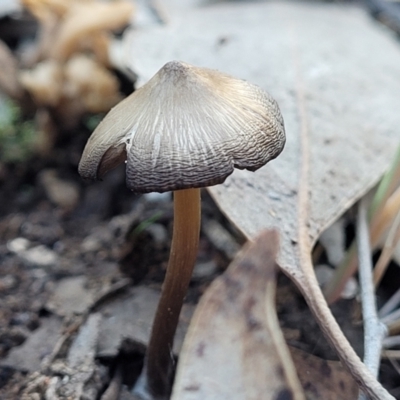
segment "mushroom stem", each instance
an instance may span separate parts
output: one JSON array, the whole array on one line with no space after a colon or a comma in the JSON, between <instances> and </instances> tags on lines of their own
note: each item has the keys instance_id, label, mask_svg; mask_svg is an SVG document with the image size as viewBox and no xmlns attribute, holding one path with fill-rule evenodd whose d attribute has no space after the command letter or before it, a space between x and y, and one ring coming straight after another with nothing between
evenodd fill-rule
<instances>
[{"instance_id":1,"label":"mushroom stem","mask_svg":"<svg viewBox=\"0 0 400 400\"><path fill-rule=\"evenodd\" d=\"M201 211L200 189L187 189L174 192L174 218L173 235L169 261L159 303L154 320L145 363L145 371L148 391L157 398L162 398L168 395L171 387L172 350L174 337L178 322L179 316L192 274L198 251Z\"/></svg>"}]
</instances>

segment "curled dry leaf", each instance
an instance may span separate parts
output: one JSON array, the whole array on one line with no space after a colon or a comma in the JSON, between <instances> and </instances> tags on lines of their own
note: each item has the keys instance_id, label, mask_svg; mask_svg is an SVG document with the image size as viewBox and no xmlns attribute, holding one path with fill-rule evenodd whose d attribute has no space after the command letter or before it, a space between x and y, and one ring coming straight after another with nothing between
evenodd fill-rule
<instances>
[{"instance_id":1,"label":"curled dry leaf","mask_svg":"<svg viewBox=\"0 0 400 400\"><path fill-rule=\"evenodd\" d=\"M45 22L54 16L58 18L62 17L67 11L70 5L71 1L67 0L21 0L22 5L41 23Z\"/></svg>"},{"instance_id":2,"label":"curled dry leaf","mask_svg":"<svg viewBox=\"0 0 400 400\"><path fill-rule=\"evenodd\" d=\"M119 93L119 83L117 78L108 70L90 57L83 55L76 55L66 63L64 71L64 96L72 101L77 101L81 102L85 110L93 113L106 112L122 99Z\"/></svg>"},{"instance_id":3,"label":"curled dry leaf","mask_svg":"<svg viewBox=\"0 0 400 400\"><path fill-rule=\"evenodd\" d=\"M50 58L64 62L76 52L92 52L103 65L109 65L108 52L110 39L108 33L121 29L129 23L134 9L133 3L126 1L105 2L95 1L82 2L78 0L22 0L23 5L39 22L38 40L35 46L22 54L22 59L25 66L32 66L41 60Z\"/></svg>"},{"instance_id":4,"label":"curled dry leaf","mask_svg":"<svg viewBox=\"0 0 400 400\"><path fill-rule=\"evenodd\" d=\"M64 0L49 0L45 1L39 0L22 0L21 2L25 9L26 9L36 18L39 23L37 38L35 45L27 48L21 55L21 62L24 67L33 67L35 64L48 58L54 41L54 37L60 25L60 21L62 17L69 8L69 2Z\"/></svg>"},{"instance_id":5,"label":"curled dry leaf","mask_svg":"<svg viewBox=\"0 0 400 400\"><path fill-rule=\"evenodd\" d=\"M331 341L361 387L375 400L393 399L369 372L351 347L332 315L316 281L310 256L312 248L320 233L374 185L388 166L398 146L400 119L400 80L398 44L381 30L358 8L334 4L296 3L269 3L226 3L184 11L185 15L171 16L169 25L147 30L125 38L130 44L126 62L139 76L141 82L145 81L168 59L181 59L195 64L223 70L256 83L270 92L280 106L284 117L288 143L282 156L255 174L245 171L236 171L224 184L209 189L222 210L249 239L262 229L275 228L280 230L282 241L277 263L296 283L303 293L326 335Z\"/></svg>"},{"instance_id":6,"label":"curled dry leaf","mask_svg":"<svg viewBox=\"0 0 400 400\"><path fill-rule=\"evenodd\" d=\"M57 106L61 98L63 89L63 68L59 63L53 60L46 60L36 65L35 69L21 71L19 75L19 80L21 84L33 97L38 106L50 106L54 107Z\"/></svg>"},{"instance_id":7,"label":"curled dry leaf","mask_svg":"<svg viewBox=\"0 0 400 400\"><path fill-rule=\"evenodd\" d=\"M19 75L20 84L33 96L37 106L51 106L62 120L67 123L77 119L85 112L99 113L106 112L117 103L121 98L118 79L109 70L87 55L79 55L74 56L65 63L60 63L51 59L39 63L34 69L22 71Z\"/></svg>"},{"instance_id":8,"label":"curled dry leaf","mask_svg":"<svg viewBox=\"0 0 400 400\"><path fill-rule=\"evenodd\" d=\"M130 20L134 8L132 2L123 1L119 1L107 3L103 2L76 2L72 3L66 14L55 39L52 49L52 57L61 61L66 59L83 46L88 36L94 36L103 31L117 30L122 28L127 25Z\"/></svg>"},{"instance_id":9,"label":"curled dry leaf","mask_svg":"<svg viewBox=\"0 0 400 400\"><path fill-rule=\"evenodd\" d=\"M180 355L177 374L172 396L172 400L216 400L225 399L236 400L283 399L304 400L304 396L278 321L275 308L276 274L275 258L278 251L278 234L275 230L261 233L252 244L248 244L236 258L225 273L214 281L202 298L195 312Z\"/></svg>"}]
</instances>

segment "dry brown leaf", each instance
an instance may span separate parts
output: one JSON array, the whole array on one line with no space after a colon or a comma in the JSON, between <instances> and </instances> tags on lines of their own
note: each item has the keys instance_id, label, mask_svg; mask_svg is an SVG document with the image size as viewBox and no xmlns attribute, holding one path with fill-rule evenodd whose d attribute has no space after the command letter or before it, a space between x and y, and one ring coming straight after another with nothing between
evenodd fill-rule
<instances>
[{"instance_id":1,"label":"dry brown leaf","mask_svg":"<svg viewBox=\"0 0 400 400\"><path fill-rule=\"evenodd\" d=\"M55 32L56 33L60 23L60 19L70 6L70 2L66 0L22 0L22 5L39 21L39 26L36 44L24 50L21 55L21 60L24 67L32 67L37 63L48 58L53 44Z\"/></svg>"},{"instance_id":2,"label":"dry brown leaf","mask_svg":"<svg viewBox=\"0 0 400 400\"><path fill-rule=\"evenodd\" d=\"M75 2L73 3L66 14L55 39L52 49L52 55L55 59L63 61L69 57L76 51L81 49L85 42L87 36L95 35L102 31L117 30L127 25L130 20L134 8L132 3L125 1L119 1L110 3L98 2L81 3Z\"/></svg>"},{"instance_id":3,"label":"dry brown leaf","mask_svg":"<svg viewBox=\"0 0 400 400\"><path fill-rule=\"evenodd\" d=\"M82 55L76 55L69 60L65 65L64 72L64 82L63 93L64 97L76 102L77 101L81 102L85 110L94 113L107 112L122 99L119 93L119 83L117 77L104 67L88 56Z\"/></svg>"},{"instance_id":4,"label":"dry brown leaf","mask_svg":"<svg viewBox=\"0 0 400 400\"><path fill-rule=\"evenodd\" d=\"M117 77L106 68L87 55L75 55L64 64L50 59L40 63L33 69L20 72L19 77L19 82L32 96L38 106L51 106L56 112L60 120L71 127L86 112L96 113L108 111L122 99L119 90L119 83Z\"/></svg>"},{"instance_id":5,"label":"dry brown leaf","mask_svg":"<svg viewBox=\"0 0 400 400\"><path fill-rule=\"evenodd\" d=\"M178 59L197 65L215 68L258 84L269 91L279 103L285 120L287 135L287 147L279 158L255 174L245 171L237 171L223 184L209 189L223 211L249 239L262 229L276 228L280 230L282 241L278 264L299 286L324 331L355 378L371 398L378 400L394 399L369 372L351 347L331 313L316 281L311 260L311 250L320 233L374 185L388 166L399 143L400 110L400 56L397 43L371 21L363 11L353 6L331 4L270 2L264 3L226 3L186 11L183 16L171 16L169 25L139 32L124 40L131 41L126 63L145 81L167 61Z\"/></svg>"},{"instance_id":6,"label":"dry brown leaf","mask_svg":"<svg viewBox=\"0 0 400 400\"><path fill-rule=\"evenodd\" d=\"M36 18L39 22L44 23L55 16L56 17L62 17L66 13L70 6L72 0L21 0L22 5Z\"/></svg>"},{"instance_id":7,"label":"dry brown leaf","mask_svg":"<svg viewBox=\"0 0 400 400\"><path fill-rule=\"evenodd\" d=\"M275 258L279 247L277 231L269 231L261 234L254 243L248 244L236 258L225 273L214 281L202 298L195 312L181 352L172 398L174 400L209 400L228 399L233 400L286 399L303 400L304 396L278 321L275 308L276 274Z\"/></svg>"},{"instance_id":8,"label":"dry brown leaf","mask_svg":"<svg viewBox=\"0 0 400 400\"><path fill-rule=\"evenodd\" d=\"M35 101L38 106L57 106L62 95L63 87L63 70L61 65L57 62L53 60L46 60L36 65L35 69L21 71L19 75L19 81L24 88L32 95Z\"/></svg>"}]
</instances>

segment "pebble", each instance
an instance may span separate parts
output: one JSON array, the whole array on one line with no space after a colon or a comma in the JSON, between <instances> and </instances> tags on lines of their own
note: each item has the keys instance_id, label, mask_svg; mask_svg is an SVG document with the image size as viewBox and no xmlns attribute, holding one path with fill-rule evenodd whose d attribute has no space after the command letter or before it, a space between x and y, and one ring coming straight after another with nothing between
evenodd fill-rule
<instances>
[{"instance_id":1,"label":"pebble","mask_svg":"<svg viewBox=\"0 0 400 400\"><path fill-rule=\"evenodd\" d=\"M17 278L12 275L6 275L0 279L0 292L12 289L13 288L17 285Z\"/></svg>"},{"instance_id":2,"label":"pebble","mask_svg":"<svg viewBox=\"0 0 400 400\"><path fill-rule=\"evenodd\" d=\"M7 245L8 250L12 252L13 253L18 254L28 249L30 245L30 241L29 240L22 237L18 237L8 242Z\"/></svg>"},{"instance_id":3,"label":"pebble","mask_svg":"<svg viewBox=\"0 0 400 400\"><path fill-rule=\"evenodd\" d=\"M90 235L84 239L81 245L81 249L85 252L95 252L101 249L103 245L102 241L97 237Z\"/></svg>"},{"instance_id":4,"label":"pebble","mask_svg":"<svg viewBox=\"0 0 400 400\"><path fill-rule=\"evenodd\" d=\"M57 253L43 245L38 245L40 246L33 247L18 254L24 262L33 267L39 267L44 268L52 266L56 264L58 260L58 256Z\"/></svg>"}]
</instances>

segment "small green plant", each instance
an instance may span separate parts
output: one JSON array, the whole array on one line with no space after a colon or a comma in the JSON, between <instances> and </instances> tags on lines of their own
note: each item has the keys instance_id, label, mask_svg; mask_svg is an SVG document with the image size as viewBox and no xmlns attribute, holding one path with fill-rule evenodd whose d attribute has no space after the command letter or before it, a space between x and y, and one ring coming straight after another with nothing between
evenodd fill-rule
<instances>
[{"instance_id":1,"label":"small green plant","mask_svg":"<svg viewBox=\"0 0 400 400\"><path fill-rule=\"evenodd\" d=\"M130 234L130 238L134 238L138 236L145 230L150 226L156 222L163 216L163 212L162 211L158 211L150 217L142 222L136 226Z\"/></svg>"},{"instance_id":2,"label":"small green plant","mask_svg":"<svg viewBox=\"0 0 400 400\"><path fill-rule=\"evenodd\" d=\"M37 137L33 121L26 121L22 120L20 108L13 102L9 100L3 101L3 107L0 108L0 161L8 163L9 162L22 162L28 159L33 153L35 148Z\"/></svg>"},{"instance_id":3,"label":"small green plant","mask_svg":"<svg viewBox=\"0 0 400 400\"><path fill-rule=\"evenodd\" d=\"M94 114L89 116L88 116L83 120L84 124L89 131L94 131L95 129L104 117L104 114Z\"/></svg>"}]
</instances>

